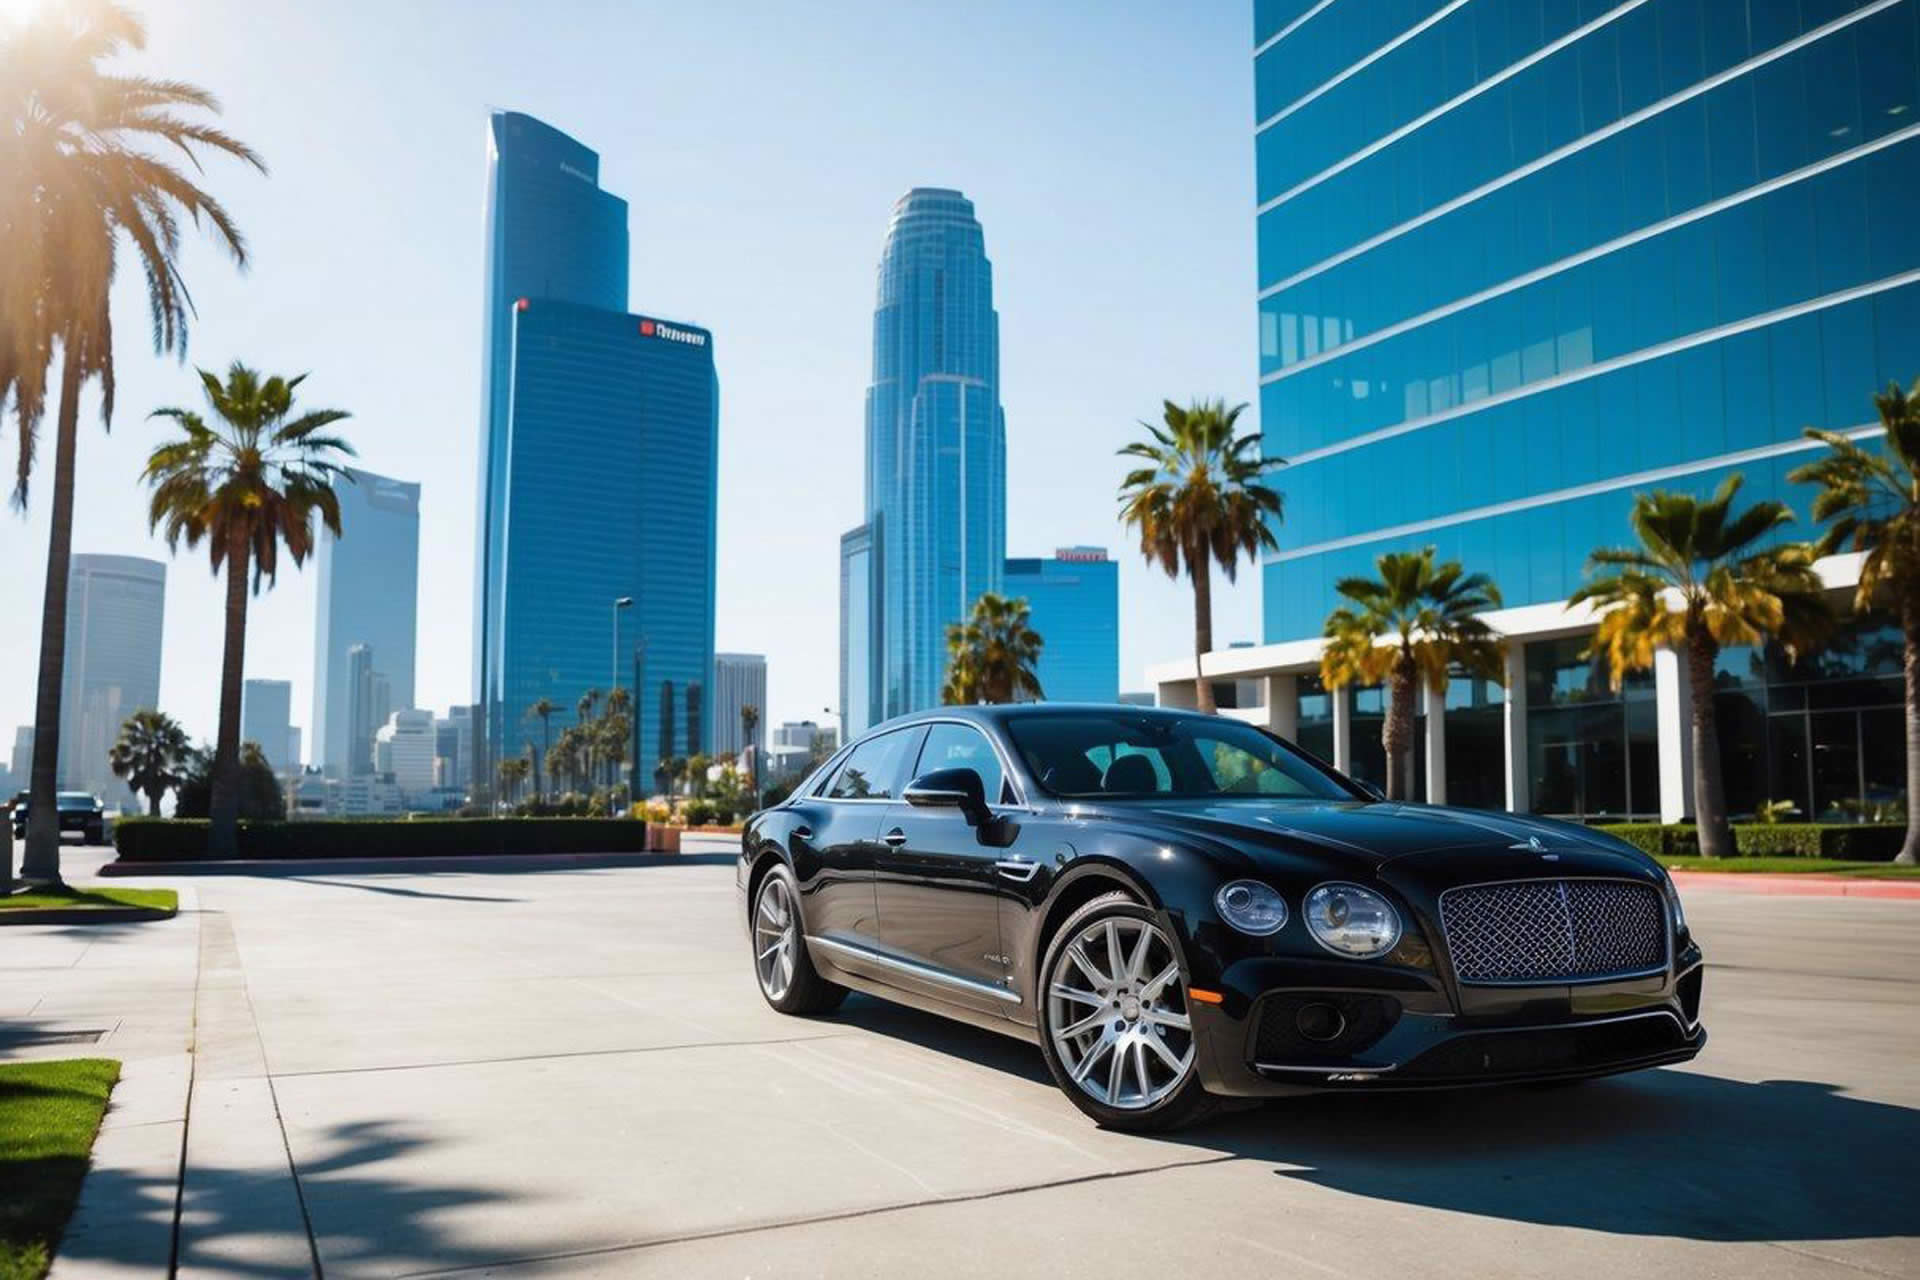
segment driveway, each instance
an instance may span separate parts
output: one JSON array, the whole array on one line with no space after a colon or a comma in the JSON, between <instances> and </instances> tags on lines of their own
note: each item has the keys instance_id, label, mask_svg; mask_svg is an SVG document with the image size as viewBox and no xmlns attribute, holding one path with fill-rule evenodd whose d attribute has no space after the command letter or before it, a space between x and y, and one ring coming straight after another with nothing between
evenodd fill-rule
<instances>
[{"instance_id":1,"label":"driveway","mask_svg":"<svg viewBox=\"0 0 1920 1280\"><path fill-rule=\"evenodd\" d=\"M1132 1138L1096 1130L1052 1089L1036 1051L1013 1041L857 996L826 1020L789 1020L767 1010L753 987L724 855L655 866L527 872L310 873L180 879L195 910L162 925L10 931L0 955L8 1027L109 1029L98 1050L128 1059L129 1079L56 1275L154 1274L177 1249L182 1275L325 1275L1000 1276L1016 1275L1431 1276L1843 1276L1920 1274L1920 1220L1911 1168L1920 1130L1920 903L1692 892L1687 908L1711 956L1705 1014L1714 1039L1696 1064L1565 1089L1284 1101L1169 1139ZM170 1225L182 1136L187 1161L177 1246Z\"/></svg>"}]
</instances>

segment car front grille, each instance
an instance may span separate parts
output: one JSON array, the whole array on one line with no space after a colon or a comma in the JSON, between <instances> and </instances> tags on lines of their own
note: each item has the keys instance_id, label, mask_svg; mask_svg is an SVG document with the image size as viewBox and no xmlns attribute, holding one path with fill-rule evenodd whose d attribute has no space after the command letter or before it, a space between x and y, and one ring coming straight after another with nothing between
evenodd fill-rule
<instances>
[{"instance_id":1,"label":"car front grille","mask_svg":"<svg viewBox=\"0 0 1920 1280\"><path fill-rule=\"evenodd\" d=\"M1659 890L1637 882L1609 880L1538 880L1466 886L1445 891L1440 897L1442 925L1457 978L1470 983L1544 982L1592 979L1656 969L1666 961L1666 915Z\"/></svg>"}]
</instances>

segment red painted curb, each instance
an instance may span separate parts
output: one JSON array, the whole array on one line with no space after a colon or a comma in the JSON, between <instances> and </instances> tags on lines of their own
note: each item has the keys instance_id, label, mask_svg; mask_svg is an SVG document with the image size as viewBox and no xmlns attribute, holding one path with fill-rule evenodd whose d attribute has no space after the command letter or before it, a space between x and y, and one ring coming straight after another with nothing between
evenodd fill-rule
<instances>
[{"instance_id":1,"label":"red painted curb","mask_svg":"<svg viewBox=\"0 0 1920 1280\"><path fill-rule=\"evenodd\" d=\"M1762 873L1673 871L1671 875L1676 885L1684 890L1715 889L1770 895L1920 900L1920 880L1877 880L1810 873L1774 874Z\"/></svg>"}]
</instances>

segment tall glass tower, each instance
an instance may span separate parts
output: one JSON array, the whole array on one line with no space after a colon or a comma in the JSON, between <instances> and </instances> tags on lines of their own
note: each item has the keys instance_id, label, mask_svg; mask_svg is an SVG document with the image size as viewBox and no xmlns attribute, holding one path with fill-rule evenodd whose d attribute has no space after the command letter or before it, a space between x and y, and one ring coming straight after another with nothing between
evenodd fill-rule
<instances>
[{"instance_id":1,"label":"tall glass tower","mask_svg":"<svg viewBox=\"0 0 1920 1280\"><path fill-rule=\"evenodd\" d=\"M321 527L316 540L316 619L311 750L314 762L333 778L364 771L372 728L357 737L352 721L355 692L350 655L356 645L369 648L375 667L387 677L397 708L413 708L415 695L420 485L350 468L346 482L334 485L341 505L341 537ZM282 747L268 747L268 756L277 764Z\"/></svg>"},{"instance_id":2,"label":"tall glass tower","mask_svg":"<svg viewBox=\"0 0 1920 1280\"><path fill-rule=\"evenodd\" d=\"M490 786L500 760L544 744L546 732L528 711L542 697L555 704L563 727L587 691L625 690L636 712L626 761L644 787L661 756L692 755L711 746L718 400L711 334L704 328L628 313L626 202L598 189L596 154L538 121L508 112L491 118L485 386L476 604L474 783Z\"/></svg>"},{"instance_id":3,"label":"tall glass tower","mask_svg":"<svg viewBox=\"0 0 1920 1280\"><path fill-rule=\"evenodd\" d=\"M136 711L158 708L166 565L149 559L117 555L76 554L71 556L57 777L59 787L93 792L112 804L126 785L113 775L107 758L123 722Z\"/></svg>"},{"instance_id":4,"label":"tall glass tower","mask_svg":"<svg viewBox=\"0 0 1920 1280\"><path fill-rule=\"evenodd\" d=\"M936 704L945 669L945 627L964 617L979 594L1001 589L1005 542L1005 424L999 396L998 328L983 234L971 202L955 190L915 187L896 203L878 268L872 381L866 407L866 519L870 548L858 537L843 541L843 556L867 553L864 575L843 566L843 583L869 580L872 655L843 661L843 670L869 672L868 688L848 690L848 729ZM847 624L850 645L862 640L858 629ZM858 616L843 600L843 618Z\"/></svg>"},{"instance_id":5,"label":"tall glass tower","mask_svg":"<svg viewBox=\"0 0 1920 1280\"><path fill-rule=\"evenodd\" d=\"M1027 601L1030 624L1044 642L1035 673L1046 701L1115 703L1120 693L1118 626L1118 566L1101 546L1060 547L1053 558L1012 558L1005 563L1005 594Z\"/></svg>"}]
</instances>

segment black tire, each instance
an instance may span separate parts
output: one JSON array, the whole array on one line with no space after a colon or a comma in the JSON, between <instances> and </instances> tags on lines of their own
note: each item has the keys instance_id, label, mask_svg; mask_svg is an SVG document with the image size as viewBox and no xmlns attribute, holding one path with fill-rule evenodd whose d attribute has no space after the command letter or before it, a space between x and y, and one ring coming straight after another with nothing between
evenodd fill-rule
<instances>
[{"instance_id":1,"label":"black tire","mask_svg":"<svg viewBox=\"0 0 1920 1280\"><path fill-rule=\"evenodd\" d=\"M847 989L820 976L812 963L805 941L798 884L791 870L783 863L777 863L757 882L749 909L749 941L757 985L770 1006L782 1014L809 1016L827 1013L838 1007L847 996ZM784 953L776 951L769 967L767 950L784 945Z\"/></svg>"},{"instance_id":2,"label":"black tire","mask_svg":"<svg viewBox=\"0 0 1920 1280\"><path fill-rule=\"evenodd\" d=\"M1056 1046L1051 1022L1054 1002L1048 994L1073 942L1092 925L1108 919L1137 921L1161 928L1157 915L1126 892L1117 890L1092 899L1070 915L1051 937L1039 970L1037 1008L1041 1048L1054 1081L1071 1102L1103 1127L1134 1133L1163 1132L1198 1123L1215 1111L1221 1101L1204 1091L1196 1065L1189 1061L1183 1080L1165 1096L1148 1106L1114 1107L1093 1096L1073 1079ZM1182 967L1177 979L1181 1002L1184 1007L1187 975Z\"/></svg>"}]
</instances>

